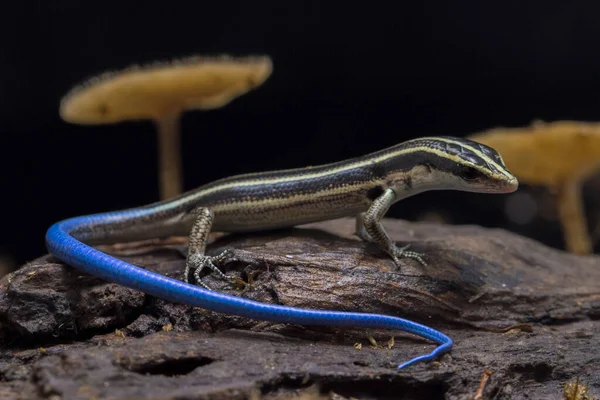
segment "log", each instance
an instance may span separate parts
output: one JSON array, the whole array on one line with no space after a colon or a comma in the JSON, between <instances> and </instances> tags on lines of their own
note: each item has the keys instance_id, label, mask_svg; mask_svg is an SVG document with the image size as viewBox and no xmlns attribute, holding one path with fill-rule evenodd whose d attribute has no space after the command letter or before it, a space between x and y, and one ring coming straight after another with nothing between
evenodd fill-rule
<instances>
[{"instance_id":1,"label":"log","mask_svg":"<svg viewBox=\"0 0 600 400\"><path fill-rule=\"evenodd\" d=\"M440 330L455 340L454 349L435 362L417 364L398 372L397 364L432 350L435 345L409 334L390 330L299 326L251 320L168 302L79 272L48 255L27 264L0 281L0 398L44 399L141 398L231 399L288 398L302 392L307 398L474 399L483 376L490 376L480 392L485 399L562 399L565 385L574 380L586 385L590 398L600 397L600 257L567 254L504 230L385 219L384 224L392 239L425 254L426 268L410 259L399 269L382 250L353 236L354 220L342 219L285 230L239 235L220 235L209 247L209 255L232 249L222 269L239 283L233 285L210 274L204 279L214 290L263 302L306 308L381 313L408 318ZM171 277L180 278L184 267L185 241L173 240L102 247L107 251L134 264Z\"/></svg>"}]
</instances>

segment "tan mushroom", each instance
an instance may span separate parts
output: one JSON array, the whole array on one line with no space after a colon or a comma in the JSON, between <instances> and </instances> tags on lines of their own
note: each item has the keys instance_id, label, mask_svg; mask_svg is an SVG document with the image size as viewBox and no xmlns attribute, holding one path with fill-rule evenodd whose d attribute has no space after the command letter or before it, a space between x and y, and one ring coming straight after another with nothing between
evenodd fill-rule
<instances>
[{"instance_id":1,"label":"tan mushroom","mask_svg":"<svg viewBox=\"0 0 600 400\"><path fill-rule=\"evenodd\" d=\"M592 250L591 240L587 229L581 196L581 184L600 168L600 124L571 121L561 121L550 123L535 121L530 127L520 128L498 128L471 135L469 138L494 148L501 153L507 166L521 182L533 185L545 185L556 195L558 214L564 233L567 251L579 254L590 254Z\"/></svg>"},{"instance_id":2,"label":"tan mushroom","mask_svg":"<svg viewBox=\"0 0 600 400\"><path fill-rule=\"evenodd\" d=\"M172 197L182 193L182 181L179 122L181 113L186 110L206 110L222 107L236 98L261 85L272 73L272 60L267 56L234 58L227 56L219 57L193 57L166 63L156 63L144 66L133 66L121 71L105 73L73 88L61 101L59 113L62 119L70 123L83 124L103 124L116 123L127 120L153 120L157 126L159 155L159 179L161 199Z\"/></svg>"}]
</instances>

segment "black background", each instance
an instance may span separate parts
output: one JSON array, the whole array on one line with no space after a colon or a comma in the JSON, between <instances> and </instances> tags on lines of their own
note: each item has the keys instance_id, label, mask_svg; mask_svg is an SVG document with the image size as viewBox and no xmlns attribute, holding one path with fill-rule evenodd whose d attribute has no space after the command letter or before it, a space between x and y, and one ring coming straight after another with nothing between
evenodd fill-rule
<instances>
[{"instance_id":1,"label":"black background","mask_svg":"<svg viewBox=\"0 0 600 400\"><path fill-rule=\"evenodd\" d=\"M422 135L438 134L462 136L495 126L525 126L534 119L553 120L562 119L597 120L600 101L600 1L461 2L385 2L259 1L180 2L154 1L86 2L73 0L4 2L0 18L0 171L1 177L0 248L21 263L44 253L44 232L52 223L63 218L145 204L157 200L155 134L151 122L139 122L99 127L63 124L57 113L60 97L75 84L92 75L132 64L196 54L269 54L274 62L274 73L262 87L220 110L185 114L182 124L186 190L230 174L318 164L355 156ZM414 220L427 210L446 211L454 222L499 226L531 236L550 245L562 247L561 232L556 222L538 222L529 227L509 223L502 208L506 197L466 193L431 192L420 195L396 205L390 215Z\"/></svg>"}]
</instances>

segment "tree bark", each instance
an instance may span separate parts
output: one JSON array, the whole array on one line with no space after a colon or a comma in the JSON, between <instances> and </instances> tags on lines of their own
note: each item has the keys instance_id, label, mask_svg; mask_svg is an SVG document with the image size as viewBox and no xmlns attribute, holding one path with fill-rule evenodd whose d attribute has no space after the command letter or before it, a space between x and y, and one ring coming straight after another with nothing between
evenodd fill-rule
<instances>
[{"instance_id":1,"label":"tree bark","mask_svg":"<svg viewBox=\"0 0 600 400\"><path fill-rule=\"evenodd\" d=\"M417 364L399 372L394 367L410 358L430 351L435 345L399 331L296 326L251 320L167 302L81 273L47 256L30 263L0 281L0 398L49 398L55 394L65 399L94 398L166 398L209 399L284 398L304 389L324 398L441 399L473 399L486 370L492 372L483 391L483 399L562 399L563 384L576 379L587 386L591 398L600 396L600 257L568 254L505 231L474 226L454 226L387 220L383 223L391 237L401 244L412 243L411 250L425 253L426 268L411 259L399 270L385 253L353 236L354 220L342 219L286 230L248 235L224 235L209 246L210 255L227 248L234 249L222 269L241 283L235 287L210 274L204 281L217 291L260 301L307 308L382 313L418 321L444 332L456 341L453 350L433 363ZM176 240L162 243L148 242L147 246L109 246L104 248L132 263L178 279L184 268L185 245ZM377 341L377 347L370 344L369 335Z\"/></svg>"}]
</instances>

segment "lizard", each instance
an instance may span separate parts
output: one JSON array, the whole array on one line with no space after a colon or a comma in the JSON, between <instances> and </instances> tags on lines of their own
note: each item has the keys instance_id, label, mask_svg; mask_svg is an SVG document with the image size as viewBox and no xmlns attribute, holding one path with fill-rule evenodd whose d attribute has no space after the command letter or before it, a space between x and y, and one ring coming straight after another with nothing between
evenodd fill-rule
<instances>
[{"instance_id":1,"label":"lizard","mask_svg":"<svg viewBox=\"0 0 600 400\"><path fill-rule=\"evenodd\" d=\"M140 207L71 218L55 223L46 232L46 246L49 252L63 262L82 271L166 300L254 319L303 325L347 326L399 329L425 338L439 344L431 353L414 358L399 365L399 370L420 361L432 360L453 347L452 339L433 328L398 317L379 314L306 309L258 302L213 291L200 280L200 272L207 267L226 279L219 267L228 250L214 256L205 255L210 231L243 232L273 229L350 216L356 216L356 234L364 240L376 243L401 269L403 259L413 259L424 265L423 255L398 246L392 241L380 222L393 204L405 198L428 190L454 190L484 193L511 193L518 189L518 180L507 168L500 154L492 148L470 140L446 136L432 136L409 140L388 148L350 159L318 166L238 175L217 180L175 197ZM93 245L184 235L189 235L185 270L182 279L169 278L133 265L95 249ZM196 284L188 283L192 272Z\"/></svg>"}]
</instances>

